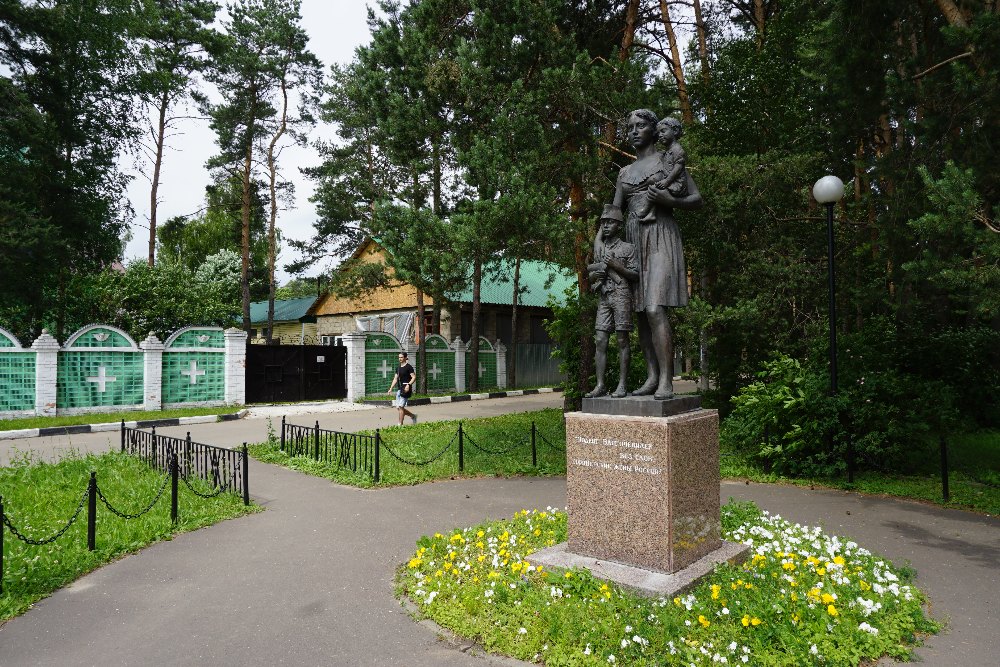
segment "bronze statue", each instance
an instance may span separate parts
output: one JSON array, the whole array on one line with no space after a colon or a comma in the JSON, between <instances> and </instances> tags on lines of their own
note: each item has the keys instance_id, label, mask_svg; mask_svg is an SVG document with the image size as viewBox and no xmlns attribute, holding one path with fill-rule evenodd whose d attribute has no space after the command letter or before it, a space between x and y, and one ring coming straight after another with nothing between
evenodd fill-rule
<instances>
[{"instance_id":1,"label":"bronze statue","mask_svg":"<svg viewBox=\"0 0 1000 667\"><path fill-rule=\"evenodd\" d=\"M685 165L686 157L677 142L680 123L672 119L662 125L667 152L657 152L657 116L651 111L639 108L629 115L625 133L636 152L636 161L620 170L612 206L625 212L625 242L633 245L638 263L638 279L633 285L633 304L637 314L638 336L647 367L647 380L631 394L638 396L653 394L655 399L667 399L673 396L672 376L673 362L672 332L667 309L688 305L687 279L680 232L673 214L674 209L693 210L702 206L703 200Z\"/></svg>"},{"instance_id":2,"label":"bronze statue","mask_svg":"<svg viewBox=\"0 0 1000 667\"><path fill-rule=\"evenodd\" d=\"M634 285L639 277L635 246L620 239L620 229L623 218L621 210L614 205L606 205L601 218L601 224L595 249L595 262L588 267L593 290L597 292L599 300L596 321L596 346L595 359L597 386L586 397L598 397L606 394L605 375L607 360L607 348L612 330L616 332L619 346L619 383L611 397L624 398L627 394L626 386L630 357L630 344L629 335L633 328L632 321Z\"/></svg>"}]
</instances>

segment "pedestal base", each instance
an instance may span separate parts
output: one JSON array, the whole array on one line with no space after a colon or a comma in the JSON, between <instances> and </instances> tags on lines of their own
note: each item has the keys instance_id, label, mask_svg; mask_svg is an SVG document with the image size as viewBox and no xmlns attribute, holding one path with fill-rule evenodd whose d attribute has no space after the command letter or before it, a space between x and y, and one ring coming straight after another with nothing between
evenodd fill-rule
<instances>
[{"instance_id":1,"label":"pedestal base","mask_svg":"<svg viewBox=\"0 0 1000 667\"><path fill-rule=\"evenodd\" d=\"M672 574L666 574L606 560L597 559L569 552L565 542L536 552L529 557L530 563L564 569L585 568L598 578L618 584L642 595L653 597L672 597L693 588L700 579L712 571L716 565L727 562L737 564L745 560L751 549L746 544L723 541L721 546L688 566Z\"/></svg>"}]
</instances>

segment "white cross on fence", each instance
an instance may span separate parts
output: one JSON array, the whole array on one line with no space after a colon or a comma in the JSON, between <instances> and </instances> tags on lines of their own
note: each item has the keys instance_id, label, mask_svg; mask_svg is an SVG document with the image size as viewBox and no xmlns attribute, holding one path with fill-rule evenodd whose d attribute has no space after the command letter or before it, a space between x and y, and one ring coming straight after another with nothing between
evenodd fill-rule
<instances>
[{"instance_id":1,"label":"white cross on fence","mask_svg":"<svg viewBox=\"0 0 1000 667\"><path fill-rule=\"evenodd\" d=\"M391 369L388 365L385 359L382 359L380 366L374 370L381 372L383 379L387 379L388 374Z\"/></svg>"},{"instance_id":2,"label":"white cross on fence","mask_svg":"<svg viewBox=\"0 0 1000 667\"><path fill-rule=\"evenodd\" d=\"M100 366L96 377L87 377L85 381L96 383L98 384L98 393L105 393L107 383L116 381L118 379L114 376L107 376L105 366Z\"/></svg>"},{"instance_id":3,"label":"white cross on fence","mask_svg":"<svg viewBox=\"0 0 1000 667\"><path fill-rule=\"evenodd\" d=\"M437 362L434 362L431 369L427 373L433 376L434 381L437 381L439 374L443 371L438 366Z\"/></svg>"},{"instance_id":4,"label":"white cross on fence","mask_svg":"<svg viewBox=\"0 0 1000 667\"><path fill-rule=\"evenodd\" d=\"M480 362L478 369L478 376L481 377L483 376L486 370L486 367L481 363Z\"/></svg>"},{"instance_id":5,"label":"white cross on fence","mask_svg":"<svg viewBox=\"0 0 1000 667\"><path fill-rule=\"evenodd\" d=\"M189 376L191 386L197 384L197 376L201 376L206 374L206 371L197 369L197 361L191 359L189 370L185 371L180 371L180 374Z\"/></svg>"}]
</instances>

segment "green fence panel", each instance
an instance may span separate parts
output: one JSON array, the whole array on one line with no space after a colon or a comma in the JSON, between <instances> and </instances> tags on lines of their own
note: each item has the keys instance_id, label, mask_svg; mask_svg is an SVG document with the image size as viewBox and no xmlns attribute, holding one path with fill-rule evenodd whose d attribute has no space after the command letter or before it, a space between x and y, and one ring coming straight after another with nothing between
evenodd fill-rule
<instances>
[{"instance_id":1,"label":"green fence panel","mask_svg":"<svg viewBox=\"0 0 1000 667\"><path fill-rule=\"evenodd\" d=\"M35 406L35 388L36 366L35 353L23 351L17 352L11 351L0 353L0 412L33 410Z\"/></svg>"},{"instance_id":2,"label":"green fence panel","mask_svg":"<svg viewBox=\"0 0 1000 667\"><path fill-rule=\"evenodd\" d=\"M433 333L425 339L425 350L427 361L427 388L429 392L439 392L455 390L455 354L444 338Z\"/></svg>"},{"instance_id":3,"label":"green fence panel","mask_svg":"<svg viewBox=\"0 0 1000 667\"><path fill-rule=\"evenodd\" d=\"M110 327L94 326L82 329L67 340L66 348L136 348L135 344L122 333Z\"/></svg>"},{"instance_id":4,"label":"green fence panel","mask_svg":"<svg viewBox=\"0 0 1000 667\"><path fill-rule=\"evenodd\" d=\"M365 357L365 390L367 395L384 394L392 382L392 378L398 366L398 355L402 348L396 338L388 334L377 332L368 332L365 343L366 352Z\"/></svg>"},{"instance_id":5,"label":"green fence panel","mask_svg":"<svg viewBox=\"0 0 1000 667\"><path fill-rule=\"evenodd\" d=\"M225 354L218 352L183 351L172 352L168 350L163 354L162 381L162 399L164 404L217 402L225 400Z\"/></svg>"},{"instance_id":6,"label":"green fence panel","mask_svg":"<svg viewBox=\"0 0 1000 667\"><path fill-rule=\"evenodd\" d=\"M479 388L491 388L497 386L497 366L496 353L493 347L487 339L480 337L479 342L479 355L478 384ZM467 350L466 355L466 367L465 371L466 383L466 388L469 388L473 370L471 366L471 350Z\"/></svg>"},{"instance_id":7,"label":"green fence panel","mask_svg":"<svg viewBox=\"0 0 1000 667\"><path fill-rule=\"evenodd\" d=\"M82 351L73 350L60 352L58 360L57 409L142 405L144 396L143 373L143 356L141 352L110 351L106 350Z\"/></svg>"},{"instance_id":8,"label":"green fence panel","mask_svg":"<svg viewBox=\"0 0 1000 667\"><path fill-rule=\"evenodd\" d=\"M167 339L166 346L168 350L172 348L205 349L217 349L224 350L225 345L223 329L193 327L180 330Z\"/></svg>"}]
</instances>

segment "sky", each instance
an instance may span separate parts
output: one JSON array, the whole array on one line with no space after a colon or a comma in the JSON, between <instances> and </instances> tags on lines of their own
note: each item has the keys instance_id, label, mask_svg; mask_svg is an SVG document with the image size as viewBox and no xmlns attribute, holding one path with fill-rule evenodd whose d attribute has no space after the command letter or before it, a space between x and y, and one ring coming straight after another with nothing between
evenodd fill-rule
<instances>
[{"instance_id":1,"label":"sky","mask_svg":"<svg viewBox=\"0 0 1000 667\"><path fill-rule=\"evenodd\" d=\"M204 163L216 152L215 136L205 120L188 120L178 124L177 133L171 140L161 169L160 200L157 216L158 225L176 215L190 215L203 207L205 187L211 180ZM309 36L309 48L323 63L327 73L331 64L349 62L358 46L369 43L366 0L302 0L302 24ZM314 190L312 182L299 172L299 168L316 165L320 159L314 149L309 146L287 148L282 154L281 171L285 179L295 184L295 203L278 214L278 226L285 238L304 240L312 235L316 208L308 200ZM123 158L122 165L134 177L126 193L135 211L131 232L132 237L127 244L124 253L126 261L137 258L144 259L148 256L150 180L143 173L151 173L151 165L135 165L132 157ZM285 245L277 262L276 277L279 284L287 282L290 276L281 268L294 257L293 251ZM331 127L319 124L309 138L329 140L337 136Z\"/></svg>"}]
</instances>

